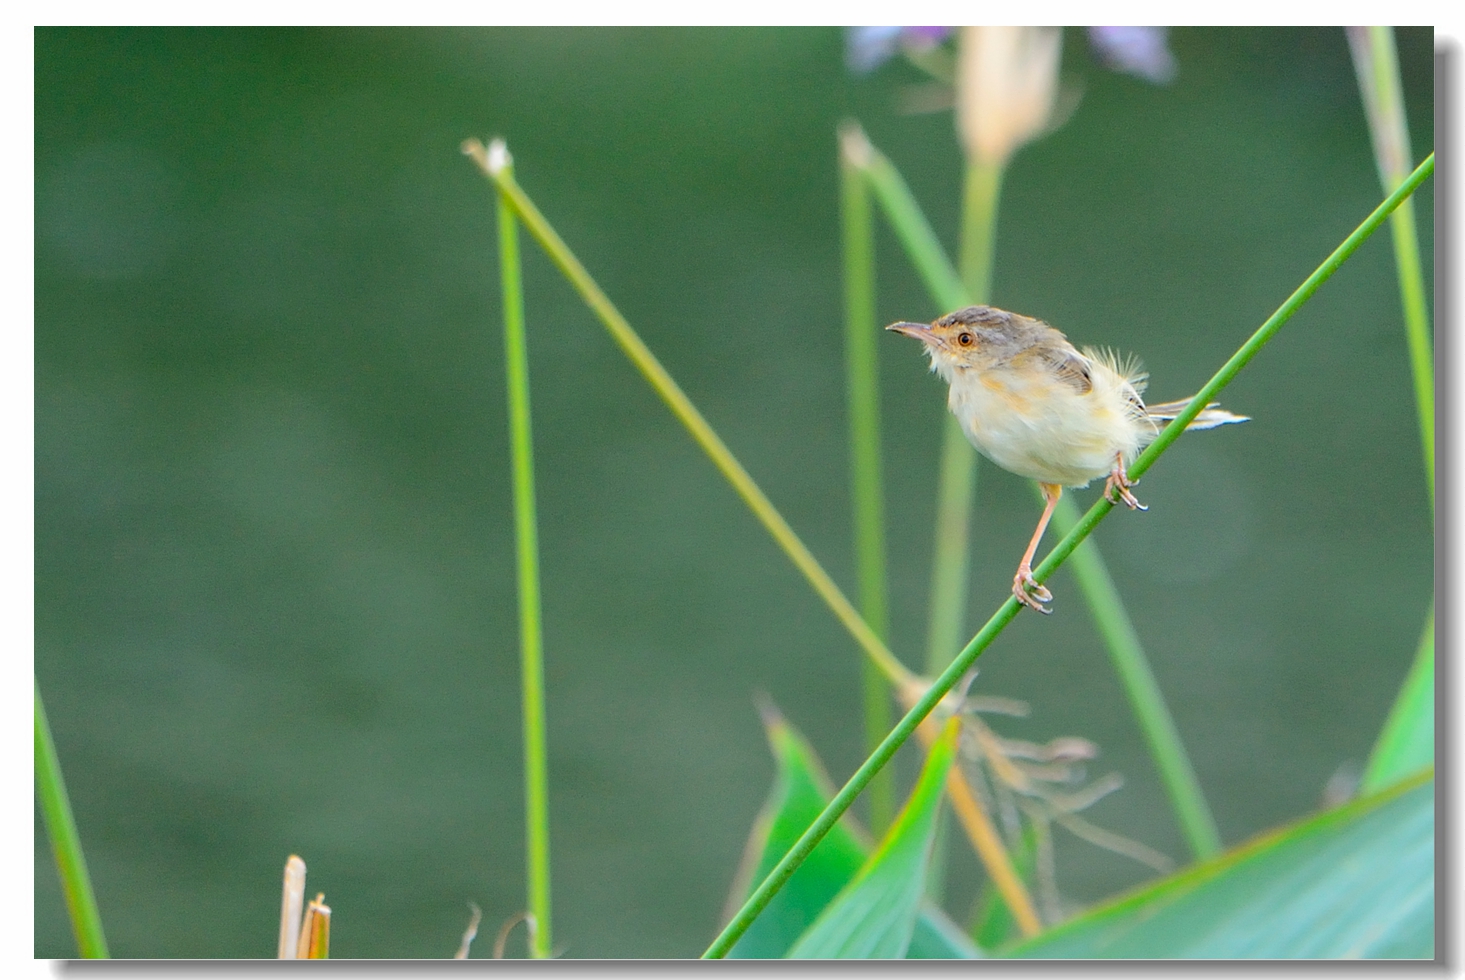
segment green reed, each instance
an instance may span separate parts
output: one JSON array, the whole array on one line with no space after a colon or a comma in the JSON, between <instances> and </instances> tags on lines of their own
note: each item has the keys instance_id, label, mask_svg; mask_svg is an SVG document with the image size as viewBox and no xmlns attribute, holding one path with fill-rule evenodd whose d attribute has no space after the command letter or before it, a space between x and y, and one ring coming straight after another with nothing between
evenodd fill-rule
<instances>
[{"instance_id":1,"label":"green reed","mask_svg":"<svg viewBox=\"0 0 1465 980\"><path fill-rule=\"evenodd\" d=\"M521 643L521 689L524 750L527 900L536 927L529 930L531 956L546 959L551 953L550 882L550 840L544 692L543 641L528 355L517 223L512 206L500 196L498 212L508 410L510 424Z\"/></svg>"},{"instance_id":2,"label":"green reed","mask_svg":"<svg viewBox=\"0 0 1465 980\"><path fill-rule=\"evenodd\" d=\"M1347 31L1380 178L1385 190L1397 184L1408 171L1412 157L1394 34L1392 27L1348 27ZM1412 198L1404 202L1390 218L1392 235L1431 512L1435 504L1433 341ZM1411 667L1369 761L1360 788L1366 791L1375 789L1433 759L1433 718L1434 608L1432 603Z\"/></svg>"},{"instance_id":3,"label":"green reed","mask_svg":"<svg viewBox=\"0 0 1465 980\"><path fill-rule=\"evenodd\" d=\"M1391 27L1347 28L1382 185L1386 192L1404 180L1411 168L1412 158L1394 35ZM1434 429L1435 425L1433 347L1413 201L1407 199L1390 219L1421 438L1431 506L1434 502Z\"/></svg>"},{"instance_id":4,"label":"green reed","mask_svg":"<svg viewBox=\"0 0 1465 980\"><path fill-rule=\"evenodd\" d=\"M35 775L37 787L37 798L51 843L64 897L81 958L108 958L109 954L96 901L78 833L37 681L34 685Z\"/></svg>"},{"instance_id":5,"label":"green reed","mask_svg":"<svg viewBox=\"0 0 1465 980\"><path fill-rule=\"evenodd\" d=\"M866 182L854 164L841 152L841 209L843 238L846 336L847 401L849 406L850 478L855 554L859 585L860 612L872 630L888 644L888 593L886 581L886 549L881 452L875 285L874 216ZM870 659L862 658L862 686L866 752L875 750L894 721L887 680ZM893 773L883 772L872 782L869 792L870 827L877 837L888 827L896 809Z\"/></svg>"}]
</instances>

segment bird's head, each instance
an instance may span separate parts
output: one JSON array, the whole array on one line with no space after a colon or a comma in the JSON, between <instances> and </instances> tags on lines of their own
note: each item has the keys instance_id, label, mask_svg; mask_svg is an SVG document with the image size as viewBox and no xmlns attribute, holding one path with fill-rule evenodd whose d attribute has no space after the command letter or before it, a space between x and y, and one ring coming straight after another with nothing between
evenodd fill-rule
<instances>
[{"instance_id":1,"label":"bird's head","mask_svg":"<svg viewBox=\"0 0 1465 980\"><path fill-rule=\"evenodd\" d=\"M889 325L887 329L922 341L931 360L931 368L949 382L960 372L986 366L1012 349L1027 318L988 306L971 306L947 314L928 324L903 321Z\"/></svg>"}]
</instances>

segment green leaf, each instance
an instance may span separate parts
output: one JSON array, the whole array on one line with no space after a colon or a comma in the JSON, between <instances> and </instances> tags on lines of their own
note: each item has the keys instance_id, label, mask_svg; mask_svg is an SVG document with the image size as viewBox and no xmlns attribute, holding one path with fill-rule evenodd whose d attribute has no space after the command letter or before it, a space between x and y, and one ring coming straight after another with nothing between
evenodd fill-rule
<instances>
[{"instance_id":1,"label":"green leaf","mask_svg":"<svg viewBox=\"0 0 1465 980\"><path fill-rule=\"evenodd\" d=\"M746 898L753 884L762 880L824 808L835 791L811 745L768 703L759 706L777 766L774 786L756 821L728 903L734 912ZM869 853L868 839L848 816L833 827L727 955L732 958L781 958L819 913L854 875Z\"/></svg>"},{"instance_id":2,"label":"green leaf","mask_svg":"<svg viewBox=\"0 0 1465 980\"><path fill-rule=\"evenodd\" d=\"M1371 755L1359 791L1366 793L1375 792L1434 763L1435 730L1434 699L1434 617L1431 611L1417 654Z\"/></svg>"},{"instance_id":3,"label":"green leaf","mask_svg":"<svg viewBox=\"0 0 1465 980\"><path fill-rule=\"evenodd\" d=\"M750 835L743 864L730 895L729 907L735 911L751 890L783 856L834 795L832 785L818 757L804 737L783 718L771 704L760 705L777 768L774 785ZM846 884L856 875L872 849L867 835L852 818L845 817L830 832L728 954L732 958L780 958ZM920 958L976 958L982 955L940 909L928 903L922 907L909 955Z\"/></svg>"},{"instance_id":4,"label":"green leaf","mask_svg":"<svg viewBox=\"0 0 1465 980\"><path fill-rule=\"evenodd\" d=\"M907 959L970 959L985 958L986 954L973 944L970 937L938 907L928 901L923 904L906 954Z\"/></svg>"},{"instance_id":5,"label":"green leaf","mask_svg":"<svg viewBox=\"0 0 1465 980\"><path fill-rule=\"evenodd\" d=\"M1434 786L1432 769L1380 793L1307 818L1071 920L1005 952L1012 956L1033 958L1432 958L1434 947Z\"/></svg>"},{"instance_id":6,"label":"green leaf","mask_svg":"<svg viewBox=\"0 0 1465 980\"><path fill-rule=\"evenodd\" d=\"M792 958L903 958L908 952L921 908L936 822L946 777L955 754L958 723L952 718L941 738L932 745L916 787L884 839L862 868L826 908L787 954Z\"/></svg>"}]
</instances>

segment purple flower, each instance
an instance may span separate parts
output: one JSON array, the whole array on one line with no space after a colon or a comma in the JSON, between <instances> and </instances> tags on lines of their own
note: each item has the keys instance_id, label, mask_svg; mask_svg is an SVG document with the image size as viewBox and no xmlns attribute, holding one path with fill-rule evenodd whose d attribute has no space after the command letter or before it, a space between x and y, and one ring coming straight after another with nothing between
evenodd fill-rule
<instances>
[{"instance_id":1,"label":"purple flower","mask_svg":"<svg viewBox=\"0 0 1465 980\"><path fill-rule=\"evenodd\" d=\"M846 29L846 61L848 69L857 74L867 74L895 55L898 50L923 51L940 44L953 30L949 27L852 27Z\"/></svg>"},{"instance_id":2,"label":"purple flower","mask_svg":"<svg viewBox=\"0 0 1465 980\"><path fill-rule=\"evenodd\" d=\"M1106 66L1113 70L1130 74L1156 84L1165 84L1174 79L1177 70L1176 61L1167 46L1167 30L1163 27L1108 26L1110 27L1088 27L1088 35L1093 49Z\"/></svg>"},{"instance_id":3,"label":"purple flower","mask_svg":"<svg viewBox=\"0 0 1465 980\"><path fill-rule=\"evenodd\" d=\"M1166 84L1176 76L1177 62L1167 46L1167 29L1163 27L1108 26L1087 28L1087 32L1091 45L1100 61L1112 70L1130 74L1156 84ZM902 50L920 52L938 45L954 32L951 27L851 27L846 32L846 62L850 70L857 74L869 73Z\"/></svg>"}]
</instances>

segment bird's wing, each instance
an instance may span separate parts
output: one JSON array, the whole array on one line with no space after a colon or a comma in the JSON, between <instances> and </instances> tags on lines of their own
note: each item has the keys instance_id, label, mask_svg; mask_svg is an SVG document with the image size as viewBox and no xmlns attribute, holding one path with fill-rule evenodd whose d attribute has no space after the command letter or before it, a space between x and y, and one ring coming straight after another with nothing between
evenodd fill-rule
<instances>
[{"instance_id":1,"label":"bird's wing","mask_svg":"<svg viewBox=\"0 0 1465 980\"><path fill-rule=\"evenodd\" d=\"M1086 394L1092 390L1092 366L1090 360L1066 343L1060 345L1038 344L1028 347L1014 356L1013 362L1018 364L1029 358L1056 380L1070 387L1079 394Z\"/></svg>"}]
</instances>

